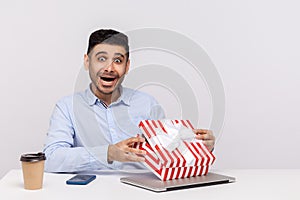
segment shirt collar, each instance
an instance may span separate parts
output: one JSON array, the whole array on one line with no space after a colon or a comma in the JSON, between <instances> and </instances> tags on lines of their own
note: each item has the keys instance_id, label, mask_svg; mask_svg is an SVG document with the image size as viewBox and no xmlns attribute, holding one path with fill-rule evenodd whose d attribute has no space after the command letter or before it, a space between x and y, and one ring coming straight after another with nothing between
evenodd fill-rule
<instances>
[{"instance_id":1,"label":"shirt collar","mask_svg":"<svg viewBox=\"0 0 300 200\"><path fill-rule=\"evenodd\" d=\"M130 96L131 96L128 91L127 88L125 88L122 86L119 87L120 91L120 95L121 94L117 101L114 103L118 103L123 102L125 105L130 106Z\"/></svg>"},{"instance_id":2,"label":"shirt collar","mask_svg":"<svg viewBox=\"0 0 300 200\"><path fill-rule=\"evenodd\" d=\"M90 84L88 88L87 87L85 94L86 92L86 98L88 102L88 103L91 107L92 105L97 104L95 103L99 100L98 99L93 93L91 89Z\"/></svg>"},{"instance_id":3,"label":"shirt collar","mask_svg":"<svg viewBox=\"0 0 300 200\"><path fill-rule=\"evenodd\" d=\"M114 102L113 103L113 104L117 104L122 102L123 103L128 106L130 106L130 95L126 88L125 88L122 86L119 87L120 91L120 95L121 94L119 98ZM86 97L89 105L91 106L96 104L97 102L98 101L102 101L97 98L92 91L90 85L86 90Z\"/></svg>"}]
</instances>

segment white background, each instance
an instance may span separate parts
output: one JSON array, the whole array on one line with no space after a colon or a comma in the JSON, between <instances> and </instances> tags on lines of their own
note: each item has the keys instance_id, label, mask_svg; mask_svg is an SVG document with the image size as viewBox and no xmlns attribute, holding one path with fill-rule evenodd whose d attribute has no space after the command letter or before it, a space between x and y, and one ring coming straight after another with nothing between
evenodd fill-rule
<instances>
[{"instance_id":1,"label":"white background","mask_svg":"<svg viewBox=\"0 0 300 200\"><path fill-rule=\"evenodd\" d=\"M233 168L299 168L300 110L299 76L300 70L299 52L300 42L299 10L300 2L289 0L272 0L182 1L141 1L137 0L107 1L55 1L12 0L0 2L0 51L1 63L0 84L1 90L0 119L1 123L0 130L1 137L0 144L1 159L0 178L11 169L20 167L19 157L23 152L41 151L46 134L52 109L58 99L73 92L78 73L82 67L82 59L87 47L88 34L99 28L114 28L124 32L138 28L153 27L168 29L181 33L195 41L204 48L214 63L222 78L226 96L226 116L222 135L218 140L215 152L217 159L214 168L220 169Z\"/></svg>"}]
</instances>

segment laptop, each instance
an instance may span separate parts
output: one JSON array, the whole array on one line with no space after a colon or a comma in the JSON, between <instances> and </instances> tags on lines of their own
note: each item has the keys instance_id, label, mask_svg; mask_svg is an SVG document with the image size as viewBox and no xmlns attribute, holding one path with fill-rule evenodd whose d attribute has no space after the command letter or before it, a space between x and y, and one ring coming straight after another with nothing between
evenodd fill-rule
<instances>
[{"instance_id":1,"label":"laptop","mask_svg":"<svg viewBox=\"0 0 300 200\"><path fill-rule=\"evenodd\" d=\"M236 179L233 177L223 175L209 172L207 175L203 176L199 176L187 178L175 179L166 181L162 181L151 172L147 173L139 174L137 174L127 177L123 177L119 179L123 183L131 185L156 192L162 192L174 190L191 188L198 187L213 185L220 184L235 182Z\"/></svg>"}]
</instances>

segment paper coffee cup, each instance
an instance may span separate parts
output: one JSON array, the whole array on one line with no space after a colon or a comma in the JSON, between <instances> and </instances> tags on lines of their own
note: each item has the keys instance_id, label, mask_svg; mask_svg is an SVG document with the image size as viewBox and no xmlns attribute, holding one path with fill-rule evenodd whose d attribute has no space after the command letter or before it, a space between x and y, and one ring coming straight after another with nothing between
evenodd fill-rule
<instances>
[{"instance_id":1,"label":"paper coffee cup","mask_svg":"<svg viewBox=\"0 0 300 200\"><path fill-rule=\"evenodd\" d=\"M44 153L40 152L35 154L33 153L25 154L21 155L20 161L22 161L22 166L24 185L24 189L32 190L41 189L43 185L44 165L46 158Z\"/></svg>"}]
</instances>

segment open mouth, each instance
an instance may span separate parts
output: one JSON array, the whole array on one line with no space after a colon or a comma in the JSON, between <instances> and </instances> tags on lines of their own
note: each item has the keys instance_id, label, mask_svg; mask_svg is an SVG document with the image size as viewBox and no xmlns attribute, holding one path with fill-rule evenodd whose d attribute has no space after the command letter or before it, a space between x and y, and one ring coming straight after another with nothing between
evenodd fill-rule
<instances>
[{"instance_id":1,"label":"open mouth","mask_svg":"<svg viewBox=\"0 0 300 200\"><path fill-rule=\"evenodd\" d=\"M101 76L100 79L100 84L104 87L109 87L109 88L115 85L117 79L116 75L115 77L105 76Z\"/></svg>"},{"instance_id":2,"label":"open mouth","mask_svg":"<svg viewBox=\"0 0 300 200\"><path fill-rule=\"evenodd\" d=\"M101 78L101 79L107 82L111 82L115 80L116 78L102 77Z\"/></svg>"}]
</instances>

